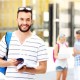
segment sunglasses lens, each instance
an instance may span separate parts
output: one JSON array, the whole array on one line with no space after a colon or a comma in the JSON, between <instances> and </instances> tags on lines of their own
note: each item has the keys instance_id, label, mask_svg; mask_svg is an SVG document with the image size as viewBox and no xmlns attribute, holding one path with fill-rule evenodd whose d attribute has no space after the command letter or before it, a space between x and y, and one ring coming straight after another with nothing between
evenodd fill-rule
<instances>
[{"instance_id":1,"label":"sunglasses lens","mask_svg":"<svg viewBox=\"0 0 80 80\"><path fill-rule=\"evenodd\" d=\"M25 10L30 11L33 10L29 7L19 7L18 10Z\"/></svg>"},{"instance_id":2,"label":"sunglasses lens","mask_svg":"<svg viewBox=\"0 0 80 80\"><path fill-rule=\"evenodd\" d=\"M22 7L18 8L18 10L25 10L23 9L25 8Z\"/></svg>"},{"instance_id":3,"label":"sunglasses lens","mask_svg":"<svg viewBox=\"0 0 80 80\"><path fill-rule=\"evenodd\" d=\"M24 8L27 10L31 10L31 8Z\"/></svg>"}]
</instances>

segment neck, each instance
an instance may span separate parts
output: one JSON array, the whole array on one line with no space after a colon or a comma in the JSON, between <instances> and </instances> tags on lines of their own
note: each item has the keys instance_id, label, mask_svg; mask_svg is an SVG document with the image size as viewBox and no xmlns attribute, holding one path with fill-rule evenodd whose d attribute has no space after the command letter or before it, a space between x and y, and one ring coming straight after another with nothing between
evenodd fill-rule
<instances>
[{"instance_id":1,"label":"neck","mask_svg":"<svg viewBox=\"0 0 80 80\"><path fill-rule=\"evenodd\" d=\"M25 40L26 39L30 37L31 37L32 33L31 31L25 32L25 33L18 30L16 31L15 32L21 43L22 44Z\"/></svg>"},{"instance_id":2,"label":"neck","mask_svg":"<svg viewBox=\"0 0 80 80\"><path fill-rule=\"evenodd\" d=\"M32 34L33 33L29 30L28 32L22 32L19 30L16 31L17 36L24 38L30 37Z\"/></svg>"}]
</instances>

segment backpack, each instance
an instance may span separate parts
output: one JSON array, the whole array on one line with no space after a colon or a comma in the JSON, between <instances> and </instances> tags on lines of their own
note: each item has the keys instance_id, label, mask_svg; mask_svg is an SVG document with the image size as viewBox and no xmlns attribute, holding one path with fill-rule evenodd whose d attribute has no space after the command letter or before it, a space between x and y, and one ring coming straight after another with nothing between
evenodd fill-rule
<instances>
[{"instance_id":1,"label":"backpack","mask_svg":"<svg viewBox=\"0 0 80 80\"><path fill-rule=\"evenodd\" d=\"M54 48L53 51L53 60L55 63L56 59L54 56ZM58 53L59 51L60 45L57 43L58 47Z\"/></svg>"},{"instance_id":2,"label":"backpack","mask_svg":"<svg viewBox=\"0 0 80 80\"><path fill-rule=\"evenodd\" d=\"M3 60L7 60L8 52L10 40L11 40L12 32L6 32L5 39L5 41L7 46L6 50L7 48L7 51L6 55L3 59ZM4 74L5 75L7 67L0 67L0 72Z\"/></svg>"}]
</instances>

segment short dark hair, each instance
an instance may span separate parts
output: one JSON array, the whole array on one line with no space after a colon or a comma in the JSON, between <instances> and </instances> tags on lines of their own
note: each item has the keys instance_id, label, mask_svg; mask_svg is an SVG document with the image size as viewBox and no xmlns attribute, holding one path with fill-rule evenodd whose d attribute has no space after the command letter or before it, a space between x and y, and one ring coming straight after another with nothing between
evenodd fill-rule
<instances>
[{"instance_id":1,"label":"short dark hair","mask_svg":"<svg viewBox=\"0 0 80 80\"><path fill-rule=\"evenodd\" d=\"M31 6L28 6L24 7L19 7L17 13L17 18L20 11L21 12L27 12L25 13L30 12L31 14L31 20L32 18L32 7Z\"/></svg>"},{"instance_id":2,"label":"short dark hair","mask_svg":"<svg viewBox=\"0 0 80 80\"><path fill-rule=\"evenodd\" d=\"M77 29L76 34L80 34L80 30L78 30Z\"/></svg>"}]
</instances>

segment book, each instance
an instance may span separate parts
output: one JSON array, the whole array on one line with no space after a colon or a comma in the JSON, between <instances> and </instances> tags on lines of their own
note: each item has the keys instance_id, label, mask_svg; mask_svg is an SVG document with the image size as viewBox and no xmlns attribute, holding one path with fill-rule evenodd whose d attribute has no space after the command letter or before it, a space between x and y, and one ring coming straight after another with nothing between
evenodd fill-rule
<instances>
[{"instance_id":1,"label":"book","mask_svg":"<svg viewBox=\"0 0 80 80\"><path fill-rule=\"evenodd\" d=\"M17 66L17 69L21 69L24 65L25 66L29 68L36 68L36 65L32 63L28 62L30 61L26 61L23 59L19 58L16 60L21 61Z\"/></svg>"},{"instance_id":2,"label":"book","mask_svg":"<svg viewBox=\"0 0 80 80\"><path fill-rule=\"evenodd\" d=\"M70 54L66 53L68 54L64 53L66 54L58 54L58 59L66 59L70 57Z\"/></svg>"},{"instance_id":3,"label":"book","mask_svg":"<svg viewBox=\"0 0 80 80\"><path fill-rule=\"evenodd\" d=\"M61 48L61 49L58 54L58 58L61 59L65 59L66 57L66 59L70 57L70 53L68 48Z\"/></svg>"}]
</instances>

